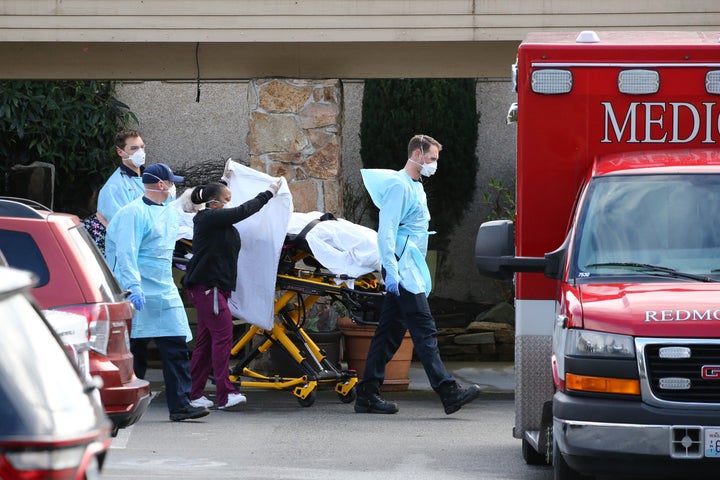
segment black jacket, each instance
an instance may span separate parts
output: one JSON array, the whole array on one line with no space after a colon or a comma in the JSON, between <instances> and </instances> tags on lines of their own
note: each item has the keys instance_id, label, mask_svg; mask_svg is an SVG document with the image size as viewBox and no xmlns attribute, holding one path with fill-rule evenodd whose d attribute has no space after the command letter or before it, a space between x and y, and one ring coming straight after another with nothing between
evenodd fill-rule
<instances>
[{"instance_id":1,"label":"black jacket","mask_svg":"<svg viewBox=\"0 0 720 480\"><path fill-rule=\"evenodd\" d=\"M231 208L203 209L194 216L194 228L192 249L193 255L187 267L187 272L182 282L187 286L200 284L210 287L216 287L222 290L235 291L237 279L237 261L241 243L240 236L234 224L256 213L272 198L273 194L269 191L265 191L239 206Z\"/></svg>"}]
</instances>

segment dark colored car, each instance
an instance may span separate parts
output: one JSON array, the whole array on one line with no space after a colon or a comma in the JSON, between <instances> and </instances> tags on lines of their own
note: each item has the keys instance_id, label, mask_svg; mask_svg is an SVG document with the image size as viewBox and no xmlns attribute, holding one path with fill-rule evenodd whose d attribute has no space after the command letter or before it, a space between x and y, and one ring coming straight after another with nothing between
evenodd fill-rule
<instances>
[{"instance_id":1,"label":"dark colored car","mask_svg":"<svg viewBox=\"0 0 720 480\"><path fill-rule=\"evenodd\" d=\"M0 197L0 248L10 266L35 273L37 283L31 293L42 309L64 311L82 315L87 319L90 333L90 375L101 377L103 384L100 394L105 411L113 422L113 436L121 428L135 424L147 409L150 399L150 383L136 377L133 370L133 359L129 346L129 335L134 309L108 267L104 258L76 216L52 211L37 203L23 199Z\"/></svg>"},{"instance_id":2,"label":"dark colored car","mask_svg":"<svg viewBox=\"0 0 720 480\"><path fill-rule=\"evenodd\" d=\"M31 273L0 266L0 372L0 442L0 479L15 479L80 480L98 478L111 442L112 425L95 395L93 386L82 379L61 341L35 305L29 293L34 279Z\"/></svg>"}]
</instances>

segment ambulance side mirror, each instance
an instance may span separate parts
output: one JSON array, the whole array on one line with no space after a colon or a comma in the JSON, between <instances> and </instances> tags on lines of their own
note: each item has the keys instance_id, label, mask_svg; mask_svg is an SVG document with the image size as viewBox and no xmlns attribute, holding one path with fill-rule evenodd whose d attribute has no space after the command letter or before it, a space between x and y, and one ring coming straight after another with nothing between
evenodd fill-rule
<instances>
[{"instance_id":1,"label":"ambulance side mirror","mask_svg":"<svg viewBox=\"0 0 720 480\"><path fill-rule=\"evenodd\" d=\"M570 237L568 236L560 247L554 251L545 254L546 265L544 272L546 277L560 280L562 276L562 268L565 263L568 247Z\"/></svg>"},{"instance_id":2,"label":"ambulance side mirror","mask_svg":"<svg viewBox=\"0 0 720 480\"><path fill-rule=\"evenodd\" d=\"M484 223L480 226L476 237L475 254L476 266L480 274L493 278L504 280L511 280L515 272L546 272L548 265L548 260L543 257L515 257L515 240L514 223L509 220L497 220Z\"/></svg>"}]
</instances>

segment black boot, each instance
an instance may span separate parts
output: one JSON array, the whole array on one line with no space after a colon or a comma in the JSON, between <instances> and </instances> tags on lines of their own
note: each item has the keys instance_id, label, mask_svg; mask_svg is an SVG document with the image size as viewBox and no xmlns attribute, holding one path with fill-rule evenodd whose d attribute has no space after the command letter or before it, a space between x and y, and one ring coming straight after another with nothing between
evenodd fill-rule
<instances>
[{"instance_id":1,"label":"black boot","mask_svg":"<svg viewBox=\"0 0 720 480\"><path fill-rule=\"evenodd\" d=\"M383 399L380 395L378 387L361 382L357 386L357 395L354 408L356 413L370 413L393 414L398 412L398 408L396 403L390 402Z\"/></svg>"},{"instance_id":2,"label":"black boot","mask_svg":"<svg viewBox=\"0 0 720 480\"><path fill-rule=\"evenodd\" d=\"M474 400L480 395L481 391L479 386L473 384L466 388L464 388L454 381L440 384L438 392L444 407L445 414L451 414L459 410L464 405Z\"/></svg>"}]
</instances>

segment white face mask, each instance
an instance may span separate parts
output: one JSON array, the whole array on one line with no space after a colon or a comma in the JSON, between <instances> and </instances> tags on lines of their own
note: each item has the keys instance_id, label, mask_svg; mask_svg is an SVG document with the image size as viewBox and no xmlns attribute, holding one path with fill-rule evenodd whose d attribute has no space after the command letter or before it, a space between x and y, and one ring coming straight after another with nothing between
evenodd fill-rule
<instances>
[{"instance_id":1,"label":"white face mask","mask_svg":"<svg viewBox=\"0 0 720 480\"><path fill-rule=\"evenodd\" d=\"M146 158L145 149L140 148L133 153L133 154L128 156L134 166L139 168L141 166L145 164L145 156Z\"/></svg>"},{"instance_id":2,"label":"white face mask","mask_svg":"<svg viewBox=\"0 0 720 480\"><path fill-rule=\"evenodd\" d=\"M413 163L420 166L421 168L420 174L426 177L429 177L436 173L437 169L437 160L429 164L422 164L411 159L408 159Z\"/></svg>"},{"instance_id":3,"label":"white face mask","mask_svg":"<svg viewBox=\"0 0 720 480\"><path fill-rule=\"evenodd\" d=\"M168 193L168 197L166 201L172 201L176 199L176 187L174 184L166 190L161 190L149 188L146 187L145 190L148 191L166 192ZM149 175L157 179L162 182L163 180L153 174L147 173Z\"/></svg>"},{"instance_id":4,"label":"white face mask","mask_svg":"<svg viewBox=\"0 0 720 480\"><path fill-rule=\"evenodd\" d=\"M426 176L424 177L429 177L435 174L437 170L437 161L427 164L423 164L421 168L421 175Z\"/></svg>"},{"instance_id":5,"label":"white face mask","mask_svg":"<svg viewBox=\"0 0 720 480\"><path fill-rule=\"evenodd\" d=\"M222 205L221 209L222 208L231 208L231 206L229 202L225 202L218 200L214 199L207 202L208 203L216 203Z\"/></svg>"}]
</instances>

